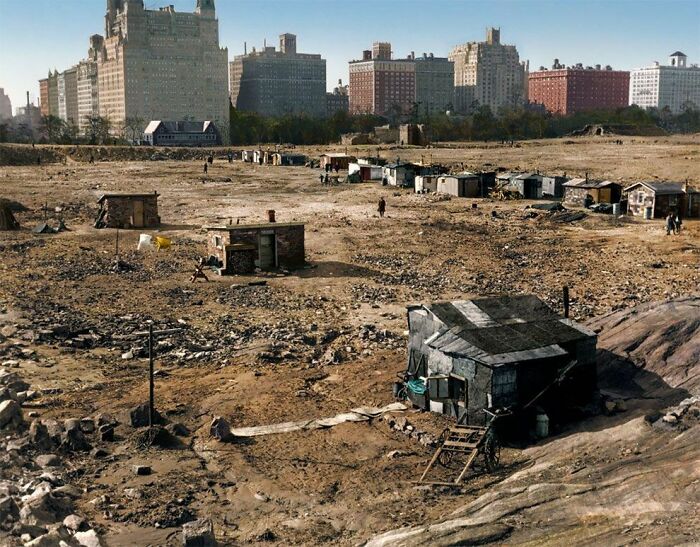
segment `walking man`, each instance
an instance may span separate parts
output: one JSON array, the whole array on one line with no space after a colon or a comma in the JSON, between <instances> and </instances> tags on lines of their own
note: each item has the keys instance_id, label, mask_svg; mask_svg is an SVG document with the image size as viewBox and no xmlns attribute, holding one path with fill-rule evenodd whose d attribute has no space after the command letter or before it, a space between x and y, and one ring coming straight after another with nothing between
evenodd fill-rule
<instances>
[{"instance_id":1,"label":"walking man","mask_svg":"<svg viewBox=\"0 0 700 547\"><path fill-rule=\"evenodd\" d=\"M383 218L385 213L386 207L386 202L383 197L380 197L378 204L378 208L379 216Z\"/></svg>"},{"instance_id":2,"label":"walking man","mask_svg":"<svg viewBox=\"0 0 700 547\"><path fill-rule=\"evenodd\" d=\"M208 171L208 164L206 161L204 164L204 173L206 174Z\"/></svg>"}]
</instances>

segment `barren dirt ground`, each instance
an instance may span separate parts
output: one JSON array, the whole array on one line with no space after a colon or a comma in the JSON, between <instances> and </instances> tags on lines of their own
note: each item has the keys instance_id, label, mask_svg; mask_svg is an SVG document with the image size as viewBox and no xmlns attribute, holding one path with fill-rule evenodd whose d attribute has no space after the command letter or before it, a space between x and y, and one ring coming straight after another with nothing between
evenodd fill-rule
<instances>
[{"instance_id":1,"label":"barren dirt ground","mask_svg":"<svg viewBox=\"0 0 700 547\"><path fill-rule=\"evenodd\" d=\"M360 406L381 406L392 402L392 381L405 367L405 307L408 303L499 294L534 293L559 310L562 285L571 286L573 317L582 321L644 303L698 294L700 283L700 221L686 220L681 235L666 236L661 222L594 214L574 223L553 222L545 212L533 216L524 208L533 202L454 198L446 201L372 183L322 187L318 168L255 166L217 158L205 177L201 161L99 161L93 165L74 161L36 166L0 166L0 195L29 209L15 214L24 229L0 234L0 326L9 328L0 339L1 359L18 359L17 372L42 394L30 407L40 418L79 418L103 412L117 415L148 398L145 338L133 336L152 319L158 327L179 327L181 332L163 337L157 347L156 403L160 413L190 430L173 448L142 447L134 429L120 425L115 442L100 444L110 455L70 454L70 476L84 491L77 507L112 545L177 545L181 524L195 517L211 517L222 544L359 544L389 530L457 517L473 520L480 533L462 540L524 544L689 544L700 541L700 471L697 424L684 431L649 428L643 414L676 403L687 394L673 388L629 397L625 413L584 419L533 445L504 449L501 469L492 475L476 471L460 490L432 489L414 485L433 451L379 419L320 430L257 437L247 443L223 444L209 437L209 422L222 415L235 427L326 417ZM421 149L380 149L384 158L421 159L475 168L499 166L625 181L663 179L700 181L700 136L626 139L623 147L604 139L539 141L512 148L498 145ZM305 221L307 269L245 278L209 276L210 282L188 283L197 258L206 254L204 225L261 222L267 209L275 209L278 222ZM112 271L117 231L92 228L98 196L112 191L158 191L162 228L152 232L172 238L171 250L138 254L139 231L119 231L120 256L126 271ZM446 422L439 416L409 412L403 415L417 428L437 436ZM29 231L43 219L45 204L53 226L60 212L70 231L48 235ZM497 506L487 517L474 508L453 514L489 492ZM136 462L152 465L153 475L136 477L131 469ZM379 219L375 204L381 195L387 200L387 217ZM419 536L430 543L441 544L436 536ZM358 153L376 153L377 148L360 147Z\"/></svg>"}]
</instances>

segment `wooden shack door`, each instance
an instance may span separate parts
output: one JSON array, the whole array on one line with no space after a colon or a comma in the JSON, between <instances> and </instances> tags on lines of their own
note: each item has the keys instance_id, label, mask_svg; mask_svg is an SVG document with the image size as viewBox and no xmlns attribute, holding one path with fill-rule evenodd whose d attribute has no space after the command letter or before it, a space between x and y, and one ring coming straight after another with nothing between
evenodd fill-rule
<instances>
[{"instance_id":1,"label":"wooden shack door","mask_svg":"<svg viewBox=\"0 0 700 547\"><path fill-rule=\"evenodd\" d=\"M135 200L133 203L133 214L132 223L133 227L139 228L144 226L144 205L143 201L139 200Z\"/></svg>"},{"instance_id":2,"label":"wooden shack door","mask_svg":"<svg viewBox=\"0 0 700 547\"><path fill-rule=\"evenodd\" d=\"M260 234L259 257L259 267L264 270L274 268L276 264L275 257L276 252L275 245L275 234Z\"/></svg>"}]
</instances>

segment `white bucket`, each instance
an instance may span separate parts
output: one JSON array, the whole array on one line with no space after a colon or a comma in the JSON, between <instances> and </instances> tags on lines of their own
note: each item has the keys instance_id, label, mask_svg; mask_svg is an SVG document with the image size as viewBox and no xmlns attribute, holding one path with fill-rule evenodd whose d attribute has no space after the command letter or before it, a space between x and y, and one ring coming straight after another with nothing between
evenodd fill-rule
<instances>
[{"instance_id":1,"label":"white bucket","mask_svg":"<svg viewBox=\"0 0 700 547\"><path fill-rule=\"evenodd\" d=\"M153 237L148 234L140 234L139 241L137 247L137 251L148 250L154 250L155 248L153 241Z\"/></svg>"}]
</instances>

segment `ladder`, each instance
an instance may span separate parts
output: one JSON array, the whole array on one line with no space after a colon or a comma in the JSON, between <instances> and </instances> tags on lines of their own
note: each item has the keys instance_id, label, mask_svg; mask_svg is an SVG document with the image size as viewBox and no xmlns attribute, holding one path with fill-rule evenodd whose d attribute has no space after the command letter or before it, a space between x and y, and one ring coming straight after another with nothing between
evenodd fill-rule
<instances>
[{"instance_id":1,"label":"ladder","mask_svg":"<svg viewBox=\"0 0 700 547\"><path fill-rule=\"evenodd\" d=\"M467 471L481 451L490 429L490 425L486 427L469 425L465 426L458 425L447 428L440 437L444 440L437 449L418 482L425 484L452 486L459 485ZM466 455L466 462L459 475L454 482L438 481L428 481L426 478L435 464L439 463L446 467L456 455Z\"/></svg>"}]
</instances>

